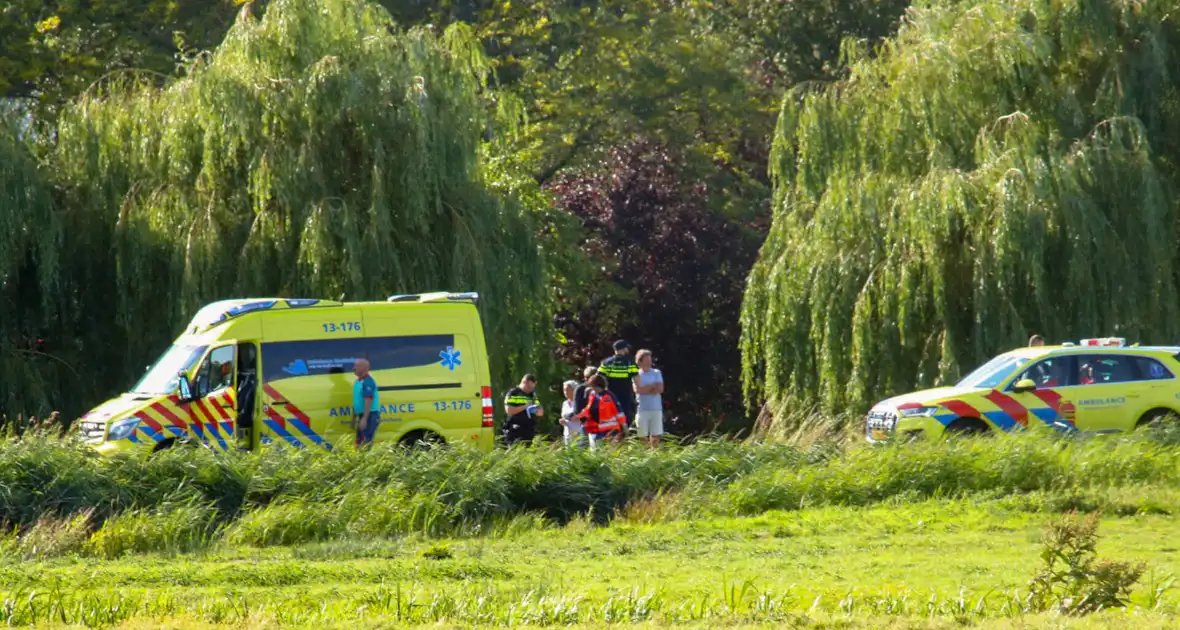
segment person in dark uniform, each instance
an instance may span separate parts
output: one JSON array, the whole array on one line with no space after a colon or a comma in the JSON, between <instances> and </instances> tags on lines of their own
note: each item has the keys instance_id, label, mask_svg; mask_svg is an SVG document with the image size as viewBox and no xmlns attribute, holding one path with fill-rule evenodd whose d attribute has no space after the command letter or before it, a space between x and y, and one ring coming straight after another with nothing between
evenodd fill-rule
<instances>
[{"instance_id":1,"label":"person in dark uniform","mask_svg":"<svg viewBox=\"0 0 1180 630\"><path fill-rule=\"evenodd\" d=\"M531 374L525 374L519 385L508 392L505 398L504 408L508 417L501 432L506 446L519 442L531 442L535 435L536 425L536 417L543 417L543 410L537 402L535 393L536 385L536 377Z\"/></svg>"},{"instance_id":2,"label":"person in dark uniform","mask_svg":"<svg viewBox=\"0 0 1180 630\"><path fill-rule=\"evenodd\" d=\"M630 345L624 340L618 340L613 345L615 354L603 361L597 373L606 378L609 390L618 401L627 420L627 426L634 426L637 403L635 387L635 380L639 372L639 368L630 355Z\"/></svg>"}]
</instances>

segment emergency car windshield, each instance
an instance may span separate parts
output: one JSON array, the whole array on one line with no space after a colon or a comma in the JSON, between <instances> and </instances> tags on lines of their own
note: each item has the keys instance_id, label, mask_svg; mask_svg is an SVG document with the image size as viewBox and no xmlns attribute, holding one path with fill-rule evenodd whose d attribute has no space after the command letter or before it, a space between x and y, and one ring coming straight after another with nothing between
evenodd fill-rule
<instances>
[{"instance_id":1,"label":"emergency car windshield","mask_svg":"<svg viewBox=\"0 0 1180 630\"><path fill-rule=\"evenodd\" d=\"M159 395L167 395L175 393L178 385L178 373L183 370L188 371L204 352L205 346L179 346L172 347L164 353L132 390L136 394Z\"/></svg>"},{"instance_id":2,"label":"emergency car windshield","mask_svg":"<svg viewBox=\"0 0 1180 630\"><path fill-rule=\"evenodd\" d=\"M957 386L961 387L982 388L995 388L1019 368L1029 362L1027 358L1002 355L994 358L972 372L960 381Z\"/></svg>"}]
</instances>

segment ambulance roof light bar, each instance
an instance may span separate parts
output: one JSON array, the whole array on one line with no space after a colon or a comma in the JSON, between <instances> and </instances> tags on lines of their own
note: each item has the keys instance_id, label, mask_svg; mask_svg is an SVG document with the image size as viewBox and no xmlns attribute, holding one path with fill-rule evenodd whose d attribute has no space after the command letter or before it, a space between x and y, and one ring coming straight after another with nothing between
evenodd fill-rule
<instances>
[{"instance_id":1,"label":"ambulance roof light bar","mask_svg":"<svg viewBox=\"0 0 1180 630\"><path fill-rule=\"evenodd\" d=\"M1101 347L1124 347L1126 344L1126 338L1107 337L1105 338L1082 339L1079 345L1083 346L1092 347L1096 346Z\"/></svg>"}]
</instances>

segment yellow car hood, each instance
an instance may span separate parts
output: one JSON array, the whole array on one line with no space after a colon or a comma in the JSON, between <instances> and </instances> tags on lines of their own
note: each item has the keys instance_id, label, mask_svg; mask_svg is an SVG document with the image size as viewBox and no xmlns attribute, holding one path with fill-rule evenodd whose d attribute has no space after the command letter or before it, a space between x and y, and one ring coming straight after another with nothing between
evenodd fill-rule
<instances>
[{"instance_id":1,"label":"yellow car hood","mask_svg":"<svg viewBox=\"0 0 1180 630\"><path fill-rule=\"evenodd\" d=\"M129 417L149 406L160 398L156 396L133 394L123 394L122 396L109 400L81 417L84 421L105 423Z\"/></svg>"},{"instance_id":2,"label":"yellow car hood","mask_svg":"<svg viewBox=\"0 0 1180 630\"><path fill-rule=\"evenodd\" d=\"M919 406L936 405L948 400L975 395L988 391L987 389L971 387L942 387L913 392L894 397L881 402L874 406L874 409L895 408L905 405L912 406Z\"/></svg>"}]
</instances>

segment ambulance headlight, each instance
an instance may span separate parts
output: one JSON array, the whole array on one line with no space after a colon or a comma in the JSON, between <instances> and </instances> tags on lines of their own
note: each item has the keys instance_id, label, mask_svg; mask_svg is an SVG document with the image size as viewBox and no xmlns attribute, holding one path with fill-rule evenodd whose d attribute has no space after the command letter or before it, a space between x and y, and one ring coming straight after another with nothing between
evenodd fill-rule
<instances>
[{"instance_id":1,"label":"ambulance headlight","mask_svg":"<svg viewBox=\"0 0 1180 630\"><path fill-rule=\"evenodd\" d=\"M138 418L131 418L114 423L109 430L108 440L114 441L124 439L133 434L138 427L140 422Z\"/></svg>"},{"instance_id":2,"label":"ambulance headlight","mask_svg":"<svg viewBox=\"0 0 1180 630\"><path fill-rule=\"evenodd\" d=\"M936 414L939 408L938 406L924 406L920 407L914 407L897 410L900 417L930 417Z\"/></svg>"}]
</instances>

